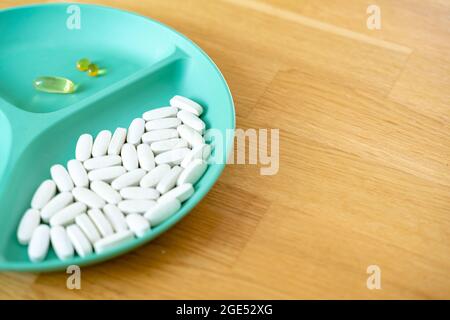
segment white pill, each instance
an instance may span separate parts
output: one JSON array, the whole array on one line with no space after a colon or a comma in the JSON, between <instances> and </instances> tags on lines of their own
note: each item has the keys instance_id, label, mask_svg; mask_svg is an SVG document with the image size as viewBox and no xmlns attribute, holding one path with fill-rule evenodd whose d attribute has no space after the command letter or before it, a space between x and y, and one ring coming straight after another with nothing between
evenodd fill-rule
<instances>
[{"instance_id":1,"label":"white pill","mask_svg":"<svg viewBox=\"0 0 450 320\"><path fill-rule=\"evenodd\" d=\"M90 171L88 174L88 177L90 181L95 181L99 180L106 181L111 181L127 172L125 168L121 166L113 166L111 167L103 168Z\"/></svg>"},{"instance_id":2,"label":"white pill","mask_svg":"<svg viewBox=\"0 0 450 320\"><path fill-rule=\"evenodd\" d=\"M70 176L75 186L80 187L88 187L89 185L89 181L87 173L85 168L82 163L78 160L69 160L67 164L67 168Z\"/></svg>"},{"instance_id":3,"label":"white pill","mask_svg":"<svg viewBox=\"0 0 450 320\"><path fill-rule=\"evenodd\" d=\"M163 194L167 192L175 186L178 178L180 174L181 174L183 170L182 168L178 166L174 166L169 173L164 176L158 184L156 188L161 194Z\"/></svg>"},{"instance_id":4,"label":"white pill","mask_svg":"<svg viewBox=\"0 0 450 320\"><path fill-rule=\"evenodd\" d=\"M50 170L51 176L57 187L60 192L65 192L70 191L73 189L74 185L72 180L69 174L65 168L65 167L59 164L55 165L53 165Z\"/></svg>"},{"instance_id":5,"label":"white pill","mask_svg":"<svg viewBox=\"0 0 450 320\"><path fill-rule=\"evenodd\" d=\"M78 226L74 224L67 227L66 231L69 238L75 249L75 250L80 257L84 257L92 253L93 249L91 244L89 241Z\"/></svg>"},{"instance_id":6,"label":"white pill","mask_svg":"<svg viewBox=\"0 0 450 320\"><path fill-rule=\"evenodd\" d=\"M126 187L131 186L137 186L143 177L145 176L146 172L144 169L135 169L124 174L112 181L111 185L114 189L119 190Z\"/></svg>"},{"instance_id":7,"label":"white pill","mask_svg":"<svg viewBox=\"0 0 450 320\"><path fill-rule=\"evenodd\" d=\"M81 214L87 210L87 206L85 204L78 202L76 202L72 204L59 211L52 216L49 221L51 226L62 225L62 226L67 225L73 222L77 216Z\"/></svg>"},{"instance_id":8,"label":"white pill","mask_svg":"<svg viewBox=\"0 0 450 320\"><path fill-rule=\"evenodd\" d=\"M68 259L74 256L74 249L72 244L70 240L64 227L60 226L56 226L51 228L50 233L50 237L52 246L55 252L59 259L64 260Z\"/></svg>"},{"instance_id":9,"label":"white pill","mask_svg":"<svg viewBox=\"0 0 450 320\"><path fill-rule=\"evenodd\" d=\"M32 262L39 262L44 260L47 255L49 247L50 241L50 229L48 225L42 224L35 228L30 241L28 248L28 256Z\"/></svg>"},{"instance_id":10,"label":"white pill","mask_svg":"<svg viewBox=\"0 0 450 320\"><path fill-rule=\"evenodd\" d=\"M160 194L157 190L152 188L132 187L128 187L120 190L120 194L124 199L135 200L140 200L138 199L147 200L156 200L160 195Z\"/></svg>"},{"instance_id":11,"label":"white pill","mask_svg":"<svg viewBox=\"0 0 450 320\"><path fill-rule=\"evenodd\" d=\"M150 200L123 200L118 204L118 208L123 212L128 214L133 213L143 213L145 212L156 204L156 201Z\"/></svg>"},{"instance_id":12,"label":"white pill","mask_svg":"<svg viewBox=\"0 0 450 320\"><path fill-rule=\"evenodd\" d=\"M195 146L186 156L181 163L180 167L186 168L192 160L196 159L200 159L207 160L209 157L211 153L211 146L207 144L202 144Z\"/></svg>"},{"instance_id":13,"label":"white pill","mask_svg":"<svg viewBox=\"0 0 450 320\"><path fill-rule=\"evenodd\" d=\"M132 144L127 143L123 145L121 152L123 167L129 171L137 169L139 167L138 163L138 159L136 147Z\"/></svg>"},{"instance_id":14,"label":"white pill","mask_svg":"<svg viewBox=\"0 0 450 320\"><path fill-rule=\"evenodd\" d=\"M137 148L137 154L140 167L148 171L152 170L155 166L154 155L149 145L147 144L139 144Z\"/></svg>"},{"instance_id":15,"label":"white pill","mask_svg":"<svg viewBox=\"0 0 450 320\"><path fill-rule=\"evenodd\" d=\"M187 199L191 197L194 192L194 189L192 185L193 184L187 183L174 188L166 193L158 199L158 202L163 202L171 198L175 198L182 202L186 201Z\"/></svg>"},{"instance_id":16,"label":"white pill","mask_svg":"<svg viewBox=\"0 0 450 320\"><path fill-rule=\"evenodd\" d=\"M56 193L56 185L54 181L50 180L47 180L43 181L35 192L32 199L31 203L31 207L34 209L40 209L44 207L54 196Z\"/></svg>"},{"instance_id":17,"label":"white pill","mask_svg":"<svg viewBox=\"0 0 450 320\"><path fill-rule=\"evenodd\" d=\"M201 177L205 172L207 168L207 164L204 160L200 159L194 159L185 169L179 176L177 181L177 185L181 185L187 183L193 184L194 185Z\"/></svg>"},{"instance_id":18,"label":"white pill","mask_svg":"<svg viewBox=\"0 0 450 320\"><path fill-rule=\"evenodd\" d=\"M163 164L158 166L143 177L140 182L140 186L145 188L152 187L156 186L164 176L168 174L170 172L171 168L168 164Z\"/></svg>"},{"instance_id":19,"label":"white pill","mask_svg":"<svg viewBox=\"0 0 450 320\"><path fill-rule=\"evenodd\" d=\"M127 130L124 128L120 128L120 127L115 130L115 131L111 139L108 149L108 155L119 155L123 145L125 142L127 134Z\"/></svg>"},{"instance_id":20,"label":"white pill","mask_svg":"<svg viewBox=\"0 0 450 320\"><path fill-rule=\"evenodd\" d=\"M128 130L127 139L127 143L134 144L138 144L141 140L141 138L145 130L145 123L144 119L140 118L135 118L131 123Z\"/></svg>"},{"instance_id":21,"label":"white pill","mask_svg":"<svg viewBox=\"0 0 450 320\"><path fill-rule=\"evenodd\" d=\"M35 229L39 226L40 222L40 212L35 209L28 209L25 213L21 219L17 232L17 236L19 243L23 245L28 244L32 236Z\"/></svg>"},{"instance_id":22,"label":"white pill","mask_svg":"<svg viewBox=\"0 0 450 320\"><path fill-rule=\"evenodd\" d=\"M149 121L153 120L158 119L175 116L177 114L178 110L179 109L169 106L167 107L163 107L147 111L142 116L145 121Z\"/></svg>"},{"instance_id":23,"label":"white pill","mask_svg":"<svg viewBox=\"0 0 450 320\"><path fill-rule=\"evenodd\" d=\"M85 213L82 214L76 217L75 222L80 228L86 236L91 243L93 244L100 239L101 239L101 236L97 228L94 223L89 216Z\"/></svg>"},{"instance_id":24,"label":"white pill","mask_svg":"<svg viewBox=\"0 0 450 320\"><path fill-rule=\"evenodd\" d=\"M106 155L108 148L109 147L112 135L110 131L108 130L103 130L98 133L98 134L93 144L92 151L92 155L93 157L97 157Z\"/></svg>"},{"instance_id":25,"label":"white pill","mask_svg":"<svg viewBox=\"0 0 450 320\"><path fill-rule=\"evenodd\" d=\"M184 158L188 155L191 150L188 148L177 148L179 149L175 149L158 154L155 158L155 163L159 165L162 164L170 164L177 165L181 163Z\"/></svg>"},{"instance_id":26,"label":"white pill","mask_svg":"<svg viewBox=\"0 0 450 320\"><path fill-rule=\"evenodd\" d=\"M200 133L204 131L206 126L204 122L198 117L194 114L190 112L183 110L182 110L177 113L177 117L186 125L187 125Z\"/></svg>"},{"instance_id":27,"label":"white pill","mask_svg":"<svg viewBox=\"0 0 450 320\"><path fill-rule=\"evenodd\" d=\"M170 101L170 105L174 107L176 107L180 109L185 110L199 116L202 114L203 110L202 106L190 99L182 96L176 95Z\"/></svg>"},{"instance_id":28,"label":"white pill","mask_svg":"<svg viewBox=\"0 0 450 320\"><path fill-rule=\"evenodd\" d=\"M150 228L150 224L148 220L141 215L137 214L130 214L126 216L126 221L130 230L138 237L142 237Z\"/></svg>"},{"instance_id":29,"label":"white pill","mask_svg":"<svg viewBox=\"0 0 450 320\"><path fill-rule=\"evenodd\" d=\"M108 203L112 204L116 204L122 200L122 198L119 193L108 184L102 181L93 181L90 187L92 191L93 191Z\"/></svg>"},{"instance_id":30,"label":"white pill","mask_svg":"<svg viewBox=\"0 0 450 320\"><path fill-rule=\"evenodd\" d=\"M107 217L109 221L112 225L115 232L118 232L128 230L128 226L126 222L124 214L115 206L110 204L108 204L103 208L106 217Z\"/></svg>"},{"instance_id":31,"label":"white pill","mask_svg":"<svg viewBox=\"0 0 450 320\"><path fill-rule=\"evenodd\" d=\"M153 130L145 133L142 137L142 141L149 144L158 141L170 139L179 137L178 131L175 129L162 129L160 130Z\"/></svg>"},{"instance_id":32,"label":"white pill","mask_svg":"<svg viewBox=\"0 0 450 320\"><path fill-rule=\"evenodd\" d=\"M122 161L122 158L118 155L110 155L106 156L103 156L95 158L88 159L88 160L84 162L84 167L88 170L92 170L104 168L121 165Z\"/></svg>"},{"instance_id":33,"label":"white pill","mask_svg":"<svg viewBox=\"0 0 450 320\"><path fill-rule=\"evenodd\" d=\"M89 189L85 188L77 187L72 190L72 193L75 199L80 202L86 204L88 207L97 209L100 208L104 207L106 203L105 202L100 196L93 191Z\"/></svg>"},{"instance_id":34,"label":"white pill","mask_svg":"<svg viewBox=\"0 0 450 320\"><path fill-rule=\"evenodd\" d=\"M187 143L184 139L176 138L175 139L171 139L154 142L150 145L152 151L157 154L179 148L183 148L188 147Z\"/></svg>"},{"instance_id":35,"label":"white pill","mask_svg":"<svg viewBox=\"0 0 450 320\"><path fill-rule=\"evenodd\" d=\"M100 240L96 242L94 246L95 250L97 253L101 253L108 249L112 248L128 241L133 240L134 236L133 232L129 230L125 231L122 231Z\"/></svg>"},{"instance_id":36,"label":"white pill","mask_svg":"<svg viewBox=\"0 0 450 320\"><path fill-rule=\"evenodd\" d=\"M102 236L102 237L106 237L113 234L114 233L112 225L104 215L100 209L92 209L88 211L88 215L94 223Z\"/></svg>"},{"instance_id":37,"label":"white pill","mask_svg":"<svg viewBox=\"0 0 450 320\"><path fill-rule=\"evenodd\" d=\"M159 202L153 207L146 211L144 217L149 220L152 227L157 225L163 222L180 209L181 205L180 201L176 199L172 198L165 201Z\"/></svg>"},{"instance_id":38,"label":"white pill","mask_svg":"<svg viewBox=\"0 0 450 320\"><path fill-rule=\"evenodd\" d=\"M204 140L200 133L199 133L190 127L186 125L181 125L177 127L178 134L179 132L180 137L187 141L190 146L194 147L201 144L204 144Z\"/></svg>"},{"instance_id":39,"label":"white pill","mask_svg":"<svg viewBox=\"0 0 450 320\"><path fill-rule=\"evenodd\" d=\"M145 124L146 131L158 130L163 129L175 128L181 124L181 120L177 118L172 117L170 118L166 118L149 121Z\"/></svg>"},{"instance_id":40,"label":"white pill","mask_svg":"<svg viewBox=\"0 0 450 320\"><path fill-rule=\"evenodd\" d=\"M43 221L48 223L50 219L54 214L63 209L73 202L73 196L71 192L63 192L54 197L51 201L47 203L41 211L40 214Z\"/></svg>"},{"instance_id":41,"label":"white pill","mask_svg":"<svg viewBox=\"0 0 450 320\"><path fill-rule=\"evenodd\" d=\"M91 156L92 149L93 143L93 137L89 134L84 134L79 137L79 138L77 142L75 156L76 159L82 162L90 158Z\"/></svg>"}]
</instances>

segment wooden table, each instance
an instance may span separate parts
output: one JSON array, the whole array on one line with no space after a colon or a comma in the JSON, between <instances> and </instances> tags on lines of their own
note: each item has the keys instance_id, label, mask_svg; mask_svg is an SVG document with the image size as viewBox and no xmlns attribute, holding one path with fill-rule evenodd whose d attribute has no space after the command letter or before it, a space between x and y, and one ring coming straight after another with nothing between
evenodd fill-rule
<instances>
[{"instance_id":1,"label":"wooden table","mask_svg":"<svg viewBox=\"0 0 450 320\"><path fill-rule=\"evenodd\" d=\"M239 0L169 1L101 0L96 2L140 13L158 20L178 30L200 45L218 65L230 85L235 101L238 128L280 128L280 167L277 175L261 176L259 170L263 165L230 165L205 199L192 213L174 228L148 245L115 260L82 270L82 290L67 290L65 273L37 274L4 273L0 275L0 298L193 298L370 298L450 298L450 127L450 3L445 0L377 0L381 13L381 30L369 30L365 22L370 15L365 12L373 0ZM372 264L381 269L381 289L369 290L366 285L367 269ZM1 8L35 2L15 0L0 0Z\"/></svg>"}]
</instances>

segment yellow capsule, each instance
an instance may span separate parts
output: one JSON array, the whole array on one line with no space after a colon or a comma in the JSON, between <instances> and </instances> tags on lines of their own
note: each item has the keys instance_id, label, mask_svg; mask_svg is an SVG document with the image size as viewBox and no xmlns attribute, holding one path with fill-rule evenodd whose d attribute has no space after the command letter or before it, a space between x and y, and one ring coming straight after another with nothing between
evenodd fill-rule
<instances>
[{"instance_id":1,"label":"yellow capsule","mask_svg":"<svg viewBox=\"0 0 450 320\"><path fill-rule=\"evenodd\" d=\"M97 65L93 63L91 63L90 65L89 63L88 70L88 75L94 77L98 75L99 73L99 69Z\"/></svg>"},{"instance_id":2,"label":"yellow capsule","mask_svg":"<svg viewBox=\"0 0 450 320\"><path fill-rule=\"evenodd\" d=\"M34 80L33 83L34 86L37 90L50 93L59 93L63 94L72 93L76 90L75 84L70 80L66 78L61 77L47 76L42 76L44 77L39 77Z\"/></svg>"},{"instance_id":3,"label":"yellow capsule","mask_svg":"<svg viewBox=\"0 0 450 320\"><path fill-rule=\"evenodd\" d=\"M77 61L77 69L81 71L87 71L90 64L90 63L89 59L85 58L83 58Z\"/></svg>"}]
</instances>

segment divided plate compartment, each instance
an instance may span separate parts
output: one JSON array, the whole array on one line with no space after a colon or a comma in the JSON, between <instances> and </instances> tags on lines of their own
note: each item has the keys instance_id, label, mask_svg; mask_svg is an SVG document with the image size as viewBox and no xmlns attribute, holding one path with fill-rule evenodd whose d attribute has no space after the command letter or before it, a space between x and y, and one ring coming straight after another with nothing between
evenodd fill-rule
<instances>
[{"instance_id":1,"label":"divided plate compartment","mask_svg":"<svg viewBox=\"0 0 450 320\"><path fill-rule=\"evenodd\" d=\"M83 258L77 256L63 261L58 259L52 249L44 261L37 263L30 262L27 255L27 246L19 245L16 235L18 224L25 211L29 208L32 195L43 180L50 178L50 166L58 163L66 166L68 161L74 158L76 141L81 134L89 133L95 137L100 130L107 129L113 132L118 127L128 127L132 120L148 110L168 105L170 98L177 94L188 97L203 105L205 110L202 118L209 128L219 129L225 138L235 126L235 116L232 98L225 80L215 65L205 53L188 39L175 31L153 20L131 13L107 7L77 4L81 10L81 30L71 30L66 27L67 9L70 4L63 3L20 7L0 11L0 270L33 271L49 271L61 269L73 264L81 266L99 262L124 253L149 241L171 227L189 212L206 194L218 178L223 169L228 154L232 148L232 139L225 140L223 158L220 164L210 164L206 173L196 185L194 194L177 213L161 224L151 229L144 237L133 240L99 254L95 253ZM80 86L74 94L50 94L36 91L31 84L34 78L45 75L65 76ZM87 57L106 70L106 74L93 78L75 68L76 60Z\"/></svg>"}]
</instances>

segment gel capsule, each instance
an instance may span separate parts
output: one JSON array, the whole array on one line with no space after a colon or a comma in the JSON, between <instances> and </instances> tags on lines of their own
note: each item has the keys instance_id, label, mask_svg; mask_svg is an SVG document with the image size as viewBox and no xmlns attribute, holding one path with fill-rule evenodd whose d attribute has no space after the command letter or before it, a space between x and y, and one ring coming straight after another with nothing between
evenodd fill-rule
<instances>
[{"instance_id":1,"label":"gel capsule","mask_svg":"<svg viewBox=\"0 0 450 320\"><path fill-rule=\"evenodd\" d=\"M78 70L83 71L87 71L90 64L90 60L86 58L81 58L83 59L78 60L76 66Z\"/></svg>"},{"instance_id":2,"label":"gel capsule","mask_svg":"<svg viewBox=\"0 0 450 320\"><path fill-rule=\"evenodd\" d=\"M43 77L39 77L34 80L33 85L37 90L49 93L59 93L64 94L73 93L76 89L75 84L70 80L66 78L60 77L45 76Z\"/></svg>"}]
</instances>

